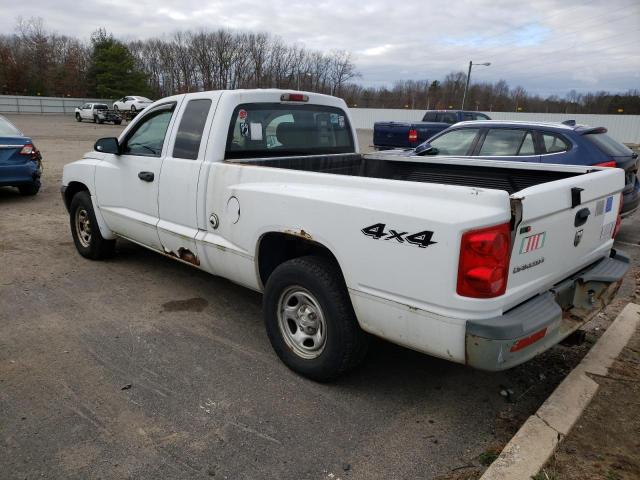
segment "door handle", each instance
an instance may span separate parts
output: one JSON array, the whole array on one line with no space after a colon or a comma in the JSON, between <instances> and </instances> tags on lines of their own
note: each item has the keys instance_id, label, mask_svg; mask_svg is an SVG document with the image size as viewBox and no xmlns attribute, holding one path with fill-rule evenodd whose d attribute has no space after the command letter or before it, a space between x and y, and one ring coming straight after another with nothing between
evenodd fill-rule
<instances>
[{"instance_id":1,"label":"door handle","mask_svg":"<svg viewBox=\"0 0 640 480\"><path fill-rule=\"evenodd\" d=\"M154 178L154 172L143 171L138 173L138 175L139 179L148 182L153 182Z\"/></svg>"}]
</instances>

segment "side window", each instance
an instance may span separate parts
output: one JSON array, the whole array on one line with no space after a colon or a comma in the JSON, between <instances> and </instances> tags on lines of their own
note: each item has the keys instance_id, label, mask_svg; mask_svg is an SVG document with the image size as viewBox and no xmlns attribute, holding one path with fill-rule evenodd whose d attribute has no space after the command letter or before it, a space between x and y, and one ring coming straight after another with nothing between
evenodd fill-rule
<instances>
[{"instance_id":1,"label":"side window","mask_svg":"<svg viewBox=\"0 0 640 480\"><path fill-rule=\"evenodd\" d=\"M568 142L558 135L554 135L549 133L543 133L542 136L545 147L546 153L556 153L563 152L569 150L569 146Z\"/></svg>"},{"instance_id":2,"label":"side window","mask_svg":"<svg viewBox=\"0 0 640 480\"><path fill-rule=\"evenodd\" d=\"M433 147L437 148L439 155L466 155L476 136L479 130L474 128L466 128L452 131L444 134L430 142Z\"/></svg>"},{"instance_id":3,"label":"side window","mask_svg":"<svg viewBox=\"0 0 640 480\"><path fill-rule=\"evenodd\" d=\"M83 109L88 109L90 108L90 104L85 104L80 108Z\"/></svg>"},{"instance_id":4,"label":"side window","mask_svg":"<svg viewBox=\"0 0 640 480\"><path fill-rule=\"evenodd\" d=\"M424 115L423 120L425 122L435 122L437 118L436 112L428 112Z\"/></svg>"},{"instance_id":5,"label":"side window","mask_svg":"<svg viewBox=\"0 0 640 480\"><path fill-rule=\"evenodd\" d=\"M453 124L458 122L456 115L453 113L442 113L438 114L438 121L444 123Z\"/></svg>"},{"instance_id":6,"label":"side window","mask_svg":"<svg viewBox=\"0 0 640 480\"><path fill-rule=\"evenodd\" d=\"M184 112L177 132L173 153L173 158L197 159L198 155L205 123L212 103L210 99L196 99L188 102Z\"/></svg>"},{"instance_id":7,"label":"side window","mask_svg":"<svg viewBox=\"0 0 640 480\"><path fill-rule=\"evenodd\" d=\"M465 121L476 120L475 115L469 112L463 112L463 120Z\"/></svg>"},{"instance_id":8,"label":"side window","mask_svg":"<svg viewBox=\"0 0 640 480\"><path fill-rule=\"evenodd\" d=\"M518 153L519 156L528 156L535 155L535 149L532 132L527 132Z\"/></svg>"},{"instance_id":9,"label":"side window","mask_svg":"<svg viewBox=\"0 0 640 480\"><path fill-rule=\"evenodd\" d=\"M169 123L173 114L175 104L171 104L157 109L146 115L135 127L135 128L125 141L123 148L123 154L160 157Z\"/></svg>"},{"instance_id":10,"label":"side window","mask_svg":"<svg viewBox=\"0 0 640 480\"><path fill-rule=\"evenodd\" d=\"M523 130L501 129L490 129L485 138L479 153L480 156L513 156L517 155L520 147L523 142L526 132Z\"/></svg>"}]
</instances>

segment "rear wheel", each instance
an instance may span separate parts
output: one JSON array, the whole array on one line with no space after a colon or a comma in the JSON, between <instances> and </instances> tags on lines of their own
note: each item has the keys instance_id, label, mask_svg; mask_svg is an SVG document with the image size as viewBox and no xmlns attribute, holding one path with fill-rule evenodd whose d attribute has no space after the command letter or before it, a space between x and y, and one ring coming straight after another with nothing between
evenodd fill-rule
<instances>
[{"instance_id":1,"label":"rear wheel","mask_svg":"<svg viewBox=\"0 0 640 480\"><path fill-rule=\"evenodd\" d=\"M40 187L40 183L39 181L31 184L23 185L18 186L18 189L21 195L28 196L32 196L36 195L39 191Z\"/></svg>"},{"instance_id":2,"label":"rear wheel","mask_svg":"<svg viewBox=\"0 0 640 480\"><path fill-rule=\"evenodd\" d=\"M120 120L115 120L114 123L116 125L121 125L122 121Z\"/></svg>"},{"instance_id":3,"label":"rear wheel","mask_svg":"<svg viewBox=\"0 0 640 480\"><path fill-rule=\"evenodd\" d=\"M278 266L268 279L263 300L263 308L267 333L274 349L282 361L295 372L318 381L332 380L358 365L365 356L369 337L358 325L341 272L335 262L318 256L308 256L290 260Z\"/></svg>"},{"instance_id":4,"label":"rear wheel","mask_svg":"<svg viewBox=\"0 0 640 480\"><path fill-rule=\"evenodd\" d=\"M115 248L115 240L108 240L103 238L101 234L98 226L90 196L87 191L81 191L74 196L71 202L70 209L70 225L75 246L80 254L86 258L95 260L107 258L113 255Z\"/></svg>"},{"instance_id":5,"label":"rear wheel","mask_svg":"<svg viewBox=\"0 0 640 480\"><path fill-rule=\"evenodd\" d=\"M136 108L133 104L131 107L131 112L134 113L138 110Z\"/></svg>"}]
</instances>

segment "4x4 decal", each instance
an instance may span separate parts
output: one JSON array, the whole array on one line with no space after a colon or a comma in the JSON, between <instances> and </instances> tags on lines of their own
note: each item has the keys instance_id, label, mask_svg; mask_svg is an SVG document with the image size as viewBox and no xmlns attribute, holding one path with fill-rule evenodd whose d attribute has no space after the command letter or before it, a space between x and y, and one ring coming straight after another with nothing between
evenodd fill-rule
<instances>
[{"instance_id":1,"label":"4x4 decal","mask_svg":"<svg viewBox=\"0 0 640 480\"><path fill-rule=\"evenodd\" d=\"M432 241L432 237L434 232L426 230L411 234L409 232L392 229L385 232L386 224L379 223L366 227L361 230L363 234L377 240L381 239L386 240L396 240L398 243L415 245L421 248L425 248L438 242Z\"/></svg>"}]
</instances>

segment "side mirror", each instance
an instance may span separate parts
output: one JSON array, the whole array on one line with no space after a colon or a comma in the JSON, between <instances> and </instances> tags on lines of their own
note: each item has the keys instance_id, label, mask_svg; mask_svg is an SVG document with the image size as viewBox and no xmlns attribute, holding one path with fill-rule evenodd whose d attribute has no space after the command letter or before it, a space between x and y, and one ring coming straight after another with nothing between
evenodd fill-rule
<instances>
[{"instance_id":1,"label":"side mirror","mask_svg":"<svg viewBox=\"0 0 640 480\"><path fill-rule=\"evenodd\" d=\"M94 145L94 150L103 153L117 154L116 155L120 154L120 146L117 138L113 137L104 137L106 138L101 138L96 141Z\"/></svg>"},{"instance_id":2,"label":"side mirror","mask_svg":"<svg viewBox=\"0 0 640 480\"><path fill-rule=\"evenodd\" d=\"M426 141L416 147L414 153L414 154L419 156L430 155L436 155L439 153L438 149L434 147L427 141Z\"/></svg>"}]
</instances>

